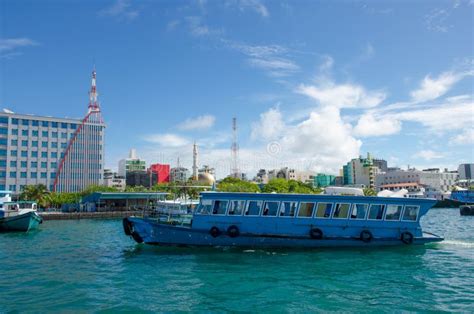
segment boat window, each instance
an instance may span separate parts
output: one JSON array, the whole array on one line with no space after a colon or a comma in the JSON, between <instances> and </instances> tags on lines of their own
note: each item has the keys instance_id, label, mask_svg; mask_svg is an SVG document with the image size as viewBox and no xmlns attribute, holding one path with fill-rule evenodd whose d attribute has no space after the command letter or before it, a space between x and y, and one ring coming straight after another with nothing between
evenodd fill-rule
<instances>
[{"instance_id":1,"label":"boat window","mask_svg":"<svg viewBox=\"0 0 474 314\"><path fill-rule=\"evenodd\" d=\"M263 201L249 201L246 208L245 215L252 216L256 216L260 215L260 211L263 203Z\"/></svg>"},{"instance_id":2,"label":"boat window","mask_svg":"<svg viewBox=\"0 0 474 314\"><path fill-rule=\"evenodd\" d=\"M212 204L212 200L206 199L202 199L196 211L197 214L207 215L211 213Z\"/></svg>"},{"instance_id":3,"label":"boat window","mask_svg":"<svg viewBox=\"0 0 474 314\"><path fill-rule=\"evenodd\" d=\"M329 218L331 214L333 204L331 203L318 203L316 214L316 218Z\"/></svg>"},{"instance_id":4,"label":"boat window","mask_svg":"<svg viewBox=\"0 0 474 314\"><path fill-rule=\"evenodd\" d=\"M397 221L400 220L402 210L403 206L402 205L398 205L390 204L391 205L387 205L385 220Z\"/></svg>"},{"instance_id":5,"label":"boat window","mask_svg":"<svg viewBox=\"0 0 474 314\"><path fill-rule=\"evenodd\" d=\"M366 204L354 204L352 210L351 215L351 219L365 219L368 209L368 205Z\"/></svg>"},{"instance_id":6,"label":"boat window","mask_svg":"<svg viewBox=\"0 0 474 314\"><path fill-rule=\"evenodd\" d=\"M315 203L311 203L301 202L300 207L298 213L298 217L311 217L313 216L313 212L315 205Z\"/></svg>"},{"instance_id":7,"label":"boat window","mask_svg":"<svg viewBox=\"0 0 474 314\"><path fill-rule=\"evenodd\" d=\"M410 205L406 205L405 208L402 221L403 220L406 221L416 221L419 211L419 206Z\"/></svg>"},{"instance_id":8,"label":"boat window","mask_svg":"<svg viewBox=\"0 0 474 314\"><path fill-rule=\"evenodd\" d=\"M296 210L297 206L297 202L282 202L280 209L280 216L287 217L294 217L295 215Z\"/></svg>"},{"instance_id":9,"label":"boat window","mask_svg":"<svg viewBox=\"0 0 474 314\"><path fill-rule=\"evenodd\" d=\"M243 200L235 200L230 202L229 207L228 215L242 215L243 212L245 207L245 201Z\"/></svg>"},{"instance_id":10,"label":"boat window","mask_svg":"<svg viewBox=\"0 0 474 314\"><path fill-rule=\"evenodd\" d=\"M371 205L370 208L369 212L368 219L373 220L381 220L383 217L385 206L386 205Z\"/></svg>"},{"instance_id":11,"label":"boat window","mask_svg":"<svg viewBox=\"0 0 474 314\"><path fill-rule=\"evenodd\" d=\"M213 209L212 213L215 215L225 215L227 207L228 201L216 200L214 202Z\"/></svg>"},{"instance_id":12,"label":"boat window","mask_svg":"<svg viewBox=\"0 0 474 314\"><path fill-rule=\"evenodd\" d=\"M265 202L263 209L262 215L265 216L276 216L278 212L279 202Z\"/></svg>"},{"instance_id":13,"label":"boat window","mask_svg":"<svg viewBox=\"0 0 474 314\"><path fill-rule=\"evenodd\" d=\"M348 216L351 204L336 204L335 210L334 211L333 218L342 219L346 219Z\"/></svg>"}]
</instances>

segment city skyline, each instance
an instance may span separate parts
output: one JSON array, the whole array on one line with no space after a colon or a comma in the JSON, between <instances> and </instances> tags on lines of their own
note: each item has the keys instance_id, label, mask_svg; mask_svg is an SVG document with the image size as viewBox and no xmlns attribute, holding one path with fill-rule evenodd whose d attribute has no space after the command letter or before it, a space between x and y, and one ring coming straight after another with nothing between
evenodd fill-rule
<instances>
[{"instance_id":1,"label":"city skyline","mask_svg":"<svg viewBox=\"0 0 474 314\"><path fill-rule=\"evenodd\" d=\"M346 162L367 152L387 160L391 166L435 167L456 169L458 164L473 161L474 127L472 25L472 1L435 2L406 4L366 2L305 2L297 6L293 2L247 1L231 1L224 3L214 1L142 2L120 0L81 4L41 3L4 1L2 13L3 25L0 34L1 89L0 106L19 113L63 117L82 117L85 113L90 72L95 63L97 70L97 81L106 128L105 167L116 169L119 160L126 157L130 148L136 148L139 156L148 162L175 163L180 156L181 164L191 169L193 141L199 145L201 163L215 166L218 178L227 175L231 167L232 117L236 116L239 124L240 167L243 172L254 173L261 168L271 169L283 166L335 174Z\"/></svg>"}]
</instances>

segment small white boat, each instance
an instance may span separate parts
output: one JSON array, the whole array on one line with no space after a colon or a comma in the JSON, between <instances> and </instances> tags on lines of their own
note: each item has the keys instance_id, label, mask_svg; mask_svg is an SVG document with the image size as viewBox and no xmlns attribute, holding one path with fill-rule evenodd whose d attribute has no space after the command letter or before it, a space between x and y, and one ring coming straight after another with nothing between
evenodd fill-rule
<instances>
[{"instance_id":1,"label":"small white boat","mask_svg":"<svg viewBox=\"0 0 474 314\"><path fill-rule=\"evenodd\" d=\"M42 223L42 217L37 214L37 204L34 202L20 201L22 202L4 202L0 210L0 232L13 231L19 231L28 232L29 230L36 229L38 225Z\"/></svg>"}]
</instances>

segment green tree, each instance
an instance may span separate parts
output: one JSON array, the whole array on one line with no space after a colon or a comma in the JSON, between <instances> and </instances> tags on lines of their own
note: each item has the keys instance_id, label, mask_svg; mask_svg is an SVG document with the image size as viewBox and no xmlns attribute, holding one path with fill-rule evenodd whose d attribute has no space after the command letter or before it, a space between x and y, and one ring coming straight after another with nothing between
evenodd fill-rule
<instances>
[{"instance_id":1,"label":"green tree","mask_svg":"<svg viewBox=\"0 0 474 314\"><path fill-rule=\"evenodd\" d=\"M49 202L48 194L50 193L47 189L47 187L43 184L40 184L36 185L29 185L25 187L22 191L20 195L20 199L23 200L30 201L34 201L38 203L38 206L43 207L43 208L48 206L49 205L48 200Z\"/></svg>"},{"instance_id":2,"label":"green tree","mask_svg":"<svg viewBox=\"0 0 474 314\"><path fill-rule=\"evenodd\" d=\"M240 180L242 179L228 177L228 178L223 179L217 186L217 190L224 192L249 192L253 193L260 192L260 189L257 184L251 182Z\"/></svg>"},{"instance_id":3,"label":"green tree","mask_svg":"<svg viewBox=\"0 0 474 314\"><path fill-rule=\"evenodd\" d=\"M376 196L377 194L375 190L371 188L364 188L363 190L364 196Z\"/></svg>"}]
</instances>

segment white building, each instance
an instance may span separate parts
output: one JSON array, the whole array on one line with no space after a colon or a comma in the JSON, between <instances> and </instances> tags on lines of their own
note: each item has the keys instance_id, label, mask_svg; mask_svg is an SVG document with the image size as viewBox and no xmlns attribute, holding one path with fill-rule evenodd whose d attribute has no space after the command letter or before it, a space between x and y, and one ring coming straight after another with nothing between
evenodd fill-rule
<instances>
[{"instance_id":1,"label":"white building","mask_svg":"<svg viewBox=\"0 0 474 314\"><path fill-rule=\"evenodd\" d=\"M118 189L124 191L126 186L126 181L124 177L121 177L117 175L117 173L109 169L105 169L103 179L104 177L104 186L117 188Z\"/></svg>"},{"instance_id":2,"label":"white building","mask_svg":"<svg viewBox=\"0 0 474 314\"><path fill-rule=\"evenodd\" d=\"M119 161L118 168L118 176L126 178L127 172L146 172L146 161L137 157L136 151L135 149L131 149L129 154L129 158L123 159Z\"/></svg>"},{"instance_id":3,"label":"white building","mask_svg":"<svg viewBox=\"0 0 474 314\"><path fill-rule=\"evenodd\" d=\"M190 177L190 173L188 169L183 167L178 166L180 167L171 168L170 171L170 182L179 182L183 183L187 182L188 178Z\"/></svg>"}]
</instances>

